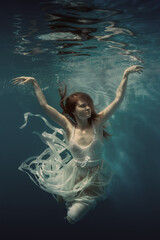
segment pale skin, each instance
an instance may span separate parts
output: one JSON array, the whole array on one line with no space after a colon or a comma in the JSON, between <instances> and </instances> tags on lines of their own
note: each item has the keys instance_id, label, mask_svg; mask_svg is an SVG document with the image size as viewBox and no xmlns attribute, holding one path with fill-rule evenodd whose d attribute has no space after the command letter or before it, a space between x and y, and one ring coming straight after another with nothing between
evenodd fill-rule
<instances>
[{"instance_id":1,"label":"pale skin","mask_svg":"<svg viewBox=\"0 0 160 240\"><path fill-rule=\"evenodd\" d=\"M139 65L135 65L130 67L125 70L120 84L116 92L115 98L108 106L98 113L98 117L94 120L94 124L97 132L101 141L103 140L103 126L108 119L112 116L115 111L123 101L127 87L128 77L130 73L136 73L136 72L140 73L143 71L143 67ZM48 104L46 99L36 79L32 77L27 77L23 76L13 79L13 84L17 84L19 85L23 84L32 83L35 91L36 96L40 105L51 118L54 121L60 125L66 132L69 141L74 123L66 117L60 113L54 108ZM75 117L76 121L75 140L79 145L84 147L90 144L93 138L94 133L92 127L88 121L91 115L91 109L86 101L79 100L73 113Z\"/></svg>"}]
</instances>

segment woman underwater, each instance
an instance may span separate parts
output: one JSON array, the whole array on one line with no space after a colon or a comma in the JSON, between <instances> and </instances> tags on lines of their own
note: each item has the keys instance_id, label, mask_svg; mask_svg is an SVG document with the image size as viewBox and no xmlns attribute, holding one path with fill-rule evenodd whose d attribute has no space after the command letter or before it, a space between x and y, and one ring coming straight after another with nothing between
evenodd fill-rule
<instances>
[{"instance_id":1,"label":"woman underwater","mask_svg":"<svg viewBox=\"0 0 160 240\"><path fill-rule=\"evenodd\" d=\"M24 77L24 76L13 79L13 84L23 84L32 83L35 91L36 96L40 105L51 118L55 122L60 125L63 129L56 128L47 122L47 120L39 115L46 123L50 127L54 130L53 135L45 132L40 136L44 142L48 147L40 156L28 159L22 163L19 169L26 172L35 183L42 189L52 194L58 201L62 200L65 201L67 209L67 220L71 223L75 223L84 217L88 211L94 208L99 201L106 199L107 195L107 186L111 179L111 172L107 162L103 160L103 138L109 136L109 134L103 130L103 125L111 116L124 99L129 74L137 72L141 73L144 67L137 65L135 65L125 69L122 80L117 90L115 98L106 108L97 114L95 111L93 102L89 95L84 93L78 92L74 93L67 97L66 96L66 89L59 88L59 92L61 97L61 102L60 104L63 110L62 114L48 104L44 95L36 79L31 77ZM25 119L26 123L28 115L34 115L26 112ZM57 136L58 134L62 135L63 139Z\"/></svg>"}]
</instances>

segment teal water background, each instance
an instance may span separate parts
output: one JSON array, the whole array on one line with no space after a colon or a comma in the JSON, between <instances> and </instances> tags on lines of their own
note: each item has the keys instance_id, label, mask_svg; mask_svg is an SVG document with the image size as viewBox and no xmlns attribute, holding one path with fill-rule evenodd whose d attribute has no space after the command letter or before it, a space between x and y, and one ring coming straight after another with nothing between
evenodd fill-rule
<instances>
[{"instance_id":1,"label":"teal water background","mask_svg":"<svg viewBox=\"0 0 160 240\"><path fill-rule=\"evenodd\" d=\"M159 68L160 62L160 1L112 1L102 0L85 2L81 1L24 1L4 2L1 11L1 63L0 96L1 122L0 126L1 138L1 202L0 206L1 214L1 227L4 232L4 237L8 234L30 239L35 235L38 239L44 236L51 237L59 234L59 237L73 237L78 232L79 236L99 236L101 239L104 234L109 239L142 239L153 239L160 235L159 228L160 175L159 150L160 128L159 120L160 116L160 72ZM109 190L109 199L99 205L80 222L73 226L68 224L64 219L66 207L58 205L52 196L37 188L26 175L17 170L20 163L29 157L39 154L46 148L37 137L31 133L35 130L41 132L48 130L42 121L38 119L31 118L26 128L22 130L18 129L23 123L23 114L28 111L41 114L46 117L37 102L32 86L23 86L19 87L11 85L11 79L18 76L27 75L36 77L46 96L48 103L60 111L58 91L59 82L64 81L68 87L68 94L77 91L85 91L93 97L98 110L101 110L114 99L115 93L125 69L134 64L144 65L144 72L140 74L130 74L126 96L121 106L108 122L108 130L112 135L111 139L105 143L105 157L110 163L115 175Z\"/></svg>"}]
</instances>

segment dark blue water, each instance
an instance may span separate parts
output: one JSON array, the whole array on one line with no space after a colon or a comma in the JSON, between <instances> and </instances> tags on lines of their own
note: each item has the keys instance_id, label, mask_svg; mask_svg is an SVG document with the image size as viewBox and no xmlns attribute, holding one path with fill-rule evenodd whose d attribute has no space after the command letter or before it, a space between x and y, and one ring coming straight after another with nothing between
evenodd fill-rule
<instances>
[{"instance_id":1,"label":"dark blue water","mask_svg":"<svg viewBox=\"0 0 160 240\"><path fill-rule=\"evenodd\" d=\"M158 239L160 226L159 222L160 210L159 206L160 198L160 173L159 152L160 126L159 122L160 116L160 72L159 68L160 62L160 2L155 0L137 1L109 1L105 0L81 1L60 1L17 1L3 2L1 10L1 57L0 102L1 122L0 126L1 138L1 198L0 202L1 220L0 229L4 230L3 238L16 236L22 239L61 238L76 238L91 239L95 237L113 239ZM93 98L99 111L114 99L115 93L125 69L133 64L139 64L145 67L142 75L130 75L126 96L121 106L108 122L108 131L112 134L112 138L105 144L105 156L110 163L115 174L110 188L108 200L100 204L81 221L75 225L69 225L64 219L65 213L65 207L57 204L51 195L37 188L26 175L17 170L20 163L29 157L39 154L46 148L37 137L31 133L35 130L41 132L47 130L45 125L38 119L30 119L27 127L22 130L18 129L23 123L23 114L28 111L45 115L38 104L31 86L16 87L11 85L11 79L18 76L25 75L36 77L45 94L49 104L60 110L59 104L58 87L59 82L64 81L68 87L68 94L77 90L88 92Z\"/></svg>"}]
</instances>

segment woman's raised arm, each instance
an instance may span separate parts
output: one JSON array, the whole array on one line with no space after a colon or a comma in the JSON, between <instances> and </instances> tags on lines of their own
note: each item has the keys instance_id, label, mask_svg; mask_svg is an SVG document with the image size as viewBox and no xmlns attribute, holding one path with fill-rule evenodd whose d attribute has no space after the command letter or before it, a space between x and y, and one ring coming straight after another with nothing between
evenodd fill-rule
<instances>
[{"instance_id":1,"label":"woman's raised arm","mask_svg":"<svg viewBox=\"0 0 160 240\"><path fill-rule=\"evenodd\" d=\"M102 111L99 114L99 118L100 124L102 124L109 119L117 108L121 103L123 101L125 94L127 85L128 77L130 73L134 73L136 72L141 73L143 71L143 67L139 65L135 65L126 69L124 72L122 80L117 90L115 99Z\"/></svg>"},{"instance_id":2,"label":"woman's raised arm","mask_svg":"<svg viewBox=\"0 0 160 240\"><path fill-rule=\"evenodd\" d=\"M13 80L13 84L17 84L19 85L23 84L32 83L35 91L36 96L40 105L45 111L52 119L54 121L64 128L65 130L69 121L68 122L67 118L60 113L54 108L49 105L48 104L44 95L36 79L32 77L27 77L21 76L23 77L18 77L14 79Z\"/></svg>"}]
</instances>

